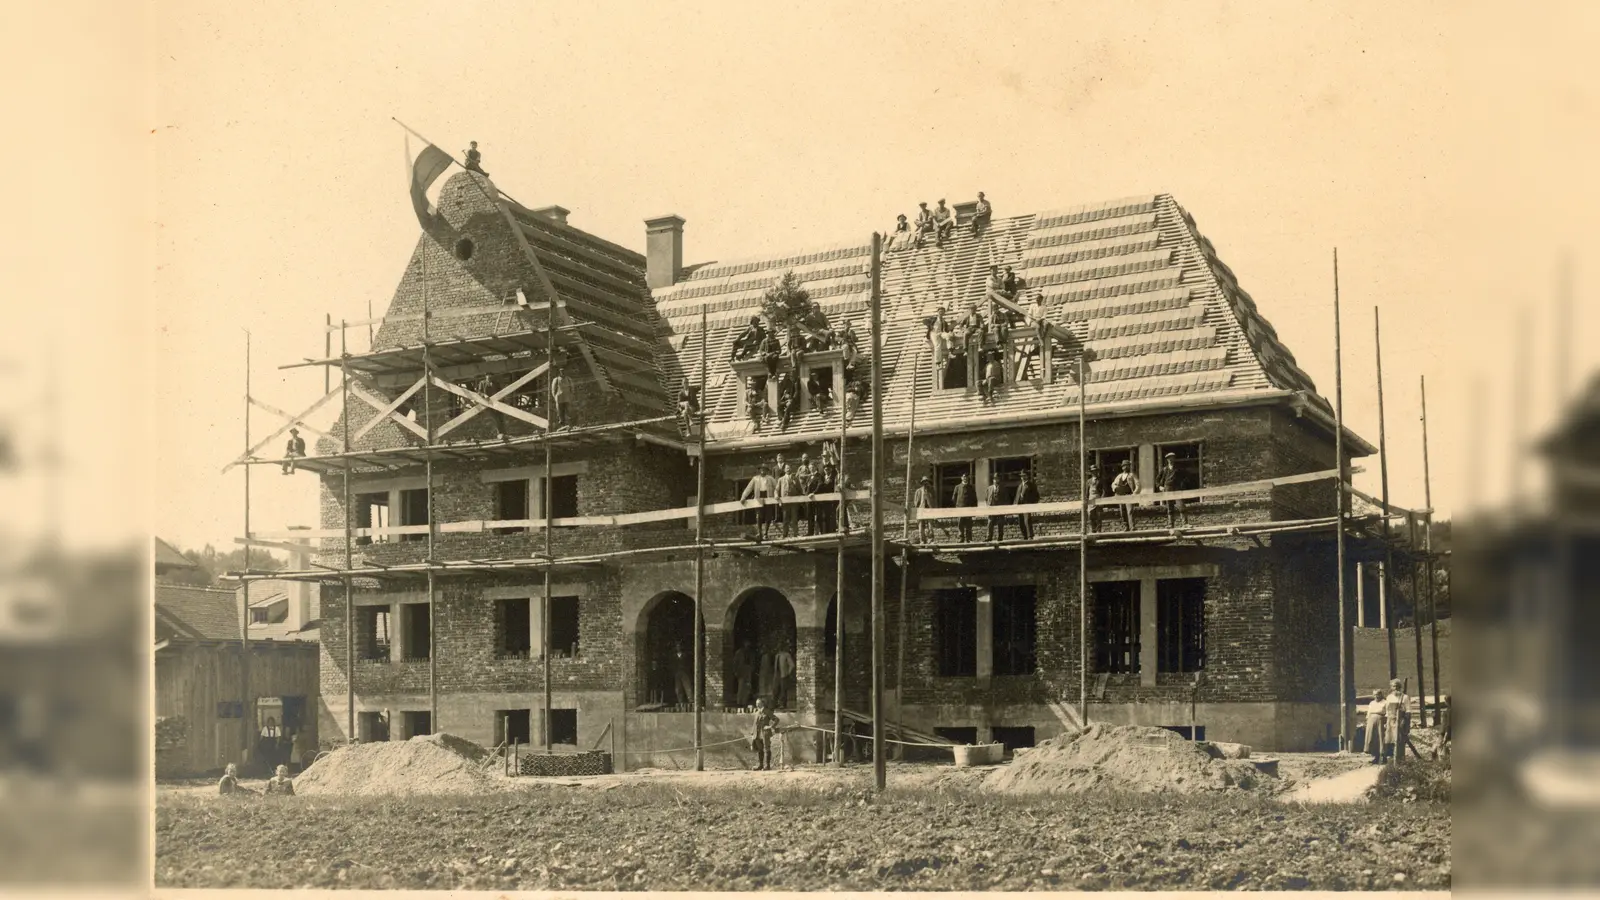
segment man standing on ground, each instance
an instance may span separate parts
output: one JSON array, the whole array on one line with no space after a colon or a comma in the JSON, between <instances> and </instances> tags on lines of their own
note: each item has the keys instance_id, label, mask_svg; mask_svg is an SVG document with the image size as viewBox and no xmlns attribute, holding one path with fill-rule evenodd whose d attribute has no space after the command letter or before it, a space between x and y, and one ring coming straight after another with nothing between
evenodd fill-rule
<instances>
[{"instance_id":1,"label":"man standing on ground","mask_svg":"<svg viewBox=\"0 0 1600 900\"><path fill-rule=\"evenodd\" d=\"M778 725L777 715L767 706L765 698L757 697L756 702L756 711L754 716L753 731L750 741L757 758L756 770L771 770L771 744Z\"/></svg>"},{"instance_id":2,"label":"man standing on ground","mask_svg":"<svg viewBox=\"0 0 1600 900\"><path fill-rule=\"evenodd\" d=\"M1138 493L1140 488L1138 477L1133 473L1131 460L1123 460L1120 464L1120 473L1112 480L1111 491L1114 496L1123 497L1131 496ZM1119 504L1126 531L1133 531L1133 504L1129 503Z\"/></svg>"},{"instance_id":3,"label":"man standing on ground","mask_svg":"<svg viewBox=\"0 0 1600 900\"><path fill-rule=\"evenodd\" d=\"M1024 470L1021 475L1015 498L1015 505L1035 504L1039 502L1039 495L1036 485L1032 480L1028 471ZM1031 539L1034 535L1032 527L1030 513L1023 513L1018 516L1020 533L1023 539Z\"/></svg>"}]
</instances>

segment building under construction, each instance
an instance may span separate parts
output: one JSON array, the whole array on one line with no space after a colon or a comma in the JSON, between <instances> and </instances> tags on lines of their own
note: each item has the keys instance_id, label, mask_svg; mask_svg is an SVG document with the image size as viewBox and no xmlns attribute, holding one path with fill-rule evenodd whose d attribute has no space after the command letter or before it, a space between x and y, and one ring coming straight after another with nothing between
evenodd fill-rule
<instances>
[{"instance_id":1,"label":"building under construction","mask_svg":"<svg viewBox=\"0 0 1600 900\"><path fill-rule=\"evenodd\" d=\"M1023 747L1088 721L1166 726L1195 736L1288 751L1330 745L1340 736L1340 616L1335 542L1341 465L1376 449L1347 431L1194 222L1170 195L1157 195L973 222L972 204L961 204L949 235L868 237L744 261L686 264L682 218L647 219L644 255L569 225L567 209L516 204L480 172L456 171L427 202L428 172L412 188L423 230L368 349L295 364L329 367L338 420L294 466L321 481L321 530L250 533L256 543L307 537L318 545L313 567L270 577L322 581L321 735L372 741L443 730L482 742L614 749L619 768L691 764L681 749L703 745L710 766L742 760L753 695L776 700L788 721L821 729L790 737L791 759L818 760L837 718L873 707L874 646L885 730ZM862 335L860 348L808 347L736 360L735 349L770 286L792 272L831 325ZM797 526L761 532L770 506L742 497L762 466L818 461L838 447L840 474L827 491L788 498ZM785 372L809 389L786 423L751 408L778 405ZM240 460L276 471L284 426ZM989 315L952 350L948 323ZM1140 484L1131 496L1110 490L1124 463ZM997 290L994 267L1012 267L1016 286ZM845 399L850 382L863 383L859 409ZM932 502L909 509L925 477ZM1024 474L1039 496L1016 503Z\"/></svg>"}]
</instances>

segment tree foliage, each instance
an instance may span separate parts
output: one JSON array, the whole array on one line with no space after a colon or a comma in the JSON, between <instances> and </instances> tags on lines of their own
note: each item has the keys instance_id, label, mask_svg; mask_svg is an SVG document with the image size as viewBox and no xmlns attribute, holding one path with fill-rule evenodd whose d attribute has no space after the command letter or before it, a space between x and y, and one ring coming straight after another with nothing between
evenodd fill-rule
<instances>
[{"instance_id":1,"label":"tree foliage","mask_svg":"<svg viewBox=\"0 0 1600 900\"><path fill-rule=\"evenodd\" d=\"M762 302L762 312L779 334L785 333L792 322L807 332L821 332L828 329L829 321L826 315L812 299L799 278L793 271L788 271L764 292Z\"/></svg>"},{"instance_id":2,"label":"tree foliage","mask_svg":"<svg viewBox=\"0 0 1600 900\"><path fill-rule=\"evenodd\" d=\"M200 550L181 550L182 555L199 566L197 570L177 570L162 576L164 581L197 586L218 586L220 576L230 571L239 571L245 567L246 549L242 547L225 553L220 553L209 543ZM277 571L285 568L285 561L263 549L251 549L248 555L249 567L256 570Z\"/></svg>"}]
</instances>

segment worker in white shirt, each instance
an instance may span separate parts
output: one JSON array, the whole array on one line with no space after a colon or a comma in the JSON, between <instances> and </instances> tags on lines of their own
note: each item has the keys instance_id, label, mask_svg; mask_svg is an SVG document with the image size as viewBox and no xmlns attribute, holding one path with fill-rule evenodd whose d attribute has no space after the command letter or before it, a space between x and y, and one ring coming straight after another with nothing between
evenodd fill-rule
<instances>
[{"instance_id":1,"label":"worker in white shirt","mask_svg":"<svg viewBox=\"0 0 1600 900\"><path fill-rule=\"evenodd\" d=\"M1111 493L1115 496L1129 496L1139 493L1140 485L1138 477L1133 473L1131 460L1123 460L1120 465L1120 472L1113 480L1111 486ZM1126 531L1133 531L1133 505L1129 503L1119 504Z\"/></svg>"},{"instance_id":2,"label":"worker in white shirt","mask_svg":"<svg viewBox=\"0 0 1600 900\"><path fill-rule=\"evenodd\" d=\"M758 540L764 540L767 536L771 519L770 501L776 494L776 484L766 465L762 465L757 473L745 487L740 499L745 500L755 499L758 503L756 520Z\"/></svg>"}]
</instances>

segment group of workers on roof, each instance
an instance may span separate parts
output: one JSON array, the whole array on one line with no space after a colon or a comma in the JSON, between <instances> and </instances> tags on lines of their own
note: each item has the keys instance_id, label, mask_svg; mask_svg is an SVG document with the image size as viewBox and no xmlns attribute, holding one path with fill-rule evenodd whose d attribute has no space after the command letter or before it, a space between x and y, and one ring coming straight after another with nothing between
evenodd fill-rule
<instances>
[{"instance_id":1,"label":"group of workers on roof","mask_svg":"<svg viewBox=\"0 0 1600 900\"><path fill-rule=\"evenodd\" d=\"M938 246L942 247L946 239L952 236L958 225L958 216L942 197L931 211L926 202L919 202L919 211L913 224L904 213L897 216L897 221L886 242L885 250L899 250L913 247L922 248L930 235ZM974 236L980 234L990 223L992 216L992 208L984 193L980 190L969 225Z\"/></svg>"},{"instance_id":2,"label":"group of workers on roof","mask_svg":"<svg viewBox=\"0 0 1600 900\"><path fill-rule=\"evenodd\" d=\"M968 358L976 358L979 391L982 401L988 403L997 400L999 387L1005 380L1005 362L1012 343L1010 332L1014 327L1033 326L1038 329L1034 338L1024 350L1020 365L1025 366L1029 357L1042 354L1047 311L1042 296L1036 294L1026 308L1012 308L1022 291L1022 280L1010 266L991 265L984 304L972 303L963 317L956 319L941 305L934 316L926 320L927 340L933 352L935 370L941 372L952 366L965 368Z\"/></svg>"},{"instance_id":3,"label":"group of workers on roof","mask_svg":"<svg viewBox=\"0 0 1600 900\"><path fill-rule=\"evenodd\" d=\"M781 431L787 431L795 415L802 411L802 400L807 398L812 409L825 416L832 410L836 400L831 367L811 367L805 382L803 399L800 374L805 353L842 350L842 393L846 425L852 421L866 399L867 387L857 368L860 358L858 339L851 322L847 319L840 328L811 329L798 322L789 322L781 344L775 328L769 328L762 316L756 315L733 343L730 362L759 359L764 364L765 374L752 375L746 382L746 411L754 430L759 431L769 415L768 386L772 378L777 380L776 417ZM693 392L687 385L679 393L679 414L685 421L699 409ZM790 365L781 367L786 357Z\"/></svg>"}]
</instances>

